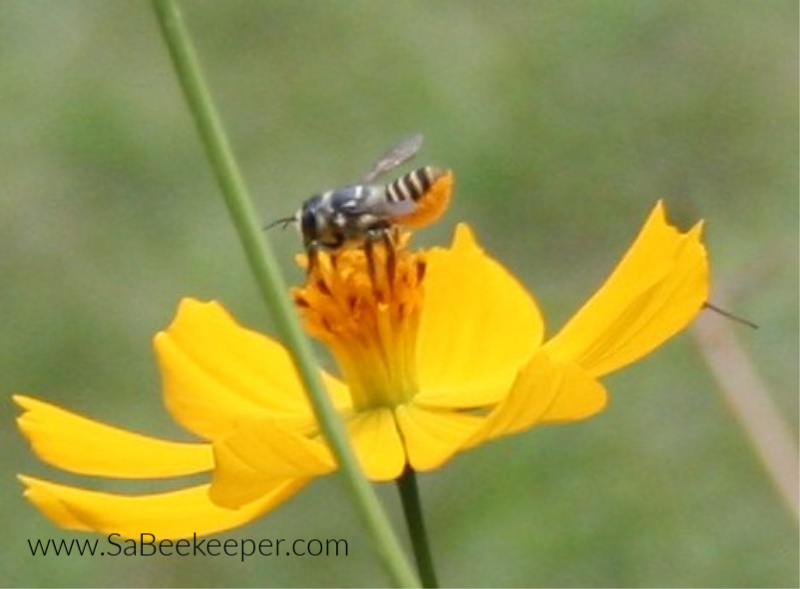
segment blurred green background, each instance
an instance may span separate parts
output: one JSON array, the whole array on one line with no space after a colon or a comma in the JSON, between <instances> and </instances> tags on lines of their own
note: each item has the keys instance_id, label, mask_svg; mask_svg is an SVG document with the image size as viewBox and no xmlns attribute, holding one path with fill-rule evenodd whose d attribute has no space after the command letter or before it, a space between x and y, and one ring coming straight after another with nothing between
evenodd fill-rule
<instances>
[{"instance_id":1,"label":"blurred green background","mask_svg":"<svg viewBox=\"0 0 800 589\"><path fill-rule=\"evenodd\" d=\"M445 220L416 237L423 244L446 243L456 222L469 221L486 248L537 294L552 332L592 293L633 238L656 198L665 197L672 218L684 225L705 217L716 290L732 310L761 324L757 331L734 327L796 438L798 424L798 7L793 1L542 1L264 2L198 0L186 3L187 17L250 189L265 221L292 213L307 195L358 178L378 154L407 132L422 131L427 143L418 162L450 166L457 172L457 196ZM32 557L25 540L93 537L57 530L21 497L17 471L103 489L150 489L67 475L38 463L15 429L10 393L25 392L109 422L156 435L188 439L162 409L150 338L170 321L180 296L221 299L245 324L272 331L198 141L147 2L5 0L0 6L0 146L0 277L3 471L0 584L10 586L367 586L388 582L337 478L318 481L281 509L229 535L236 538L346 538L352 551L347 558L144 558ZM421 477L423 499L442 584L468 586L766 587L798 585L798 529L687 334L638 364L606 380L613 394L610 409L584 424L543 428L461 455L441 470ZM291 263L300 243L293 231L269 234L292 282L303 276ZM398 527L400 517L395 489L387 484L379 492Z\"/></svg>"}]
</instances>

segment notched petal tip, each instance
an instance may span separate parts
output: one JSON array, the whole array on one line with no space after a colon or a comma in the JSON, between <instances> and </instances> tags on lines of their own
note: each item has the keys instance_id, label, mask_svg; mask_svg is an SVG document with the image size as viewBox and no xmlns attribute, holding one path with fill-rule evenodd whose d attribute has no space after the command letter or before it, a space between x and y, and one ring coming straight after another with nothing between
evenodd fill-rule
<instances>
[{"instance_id":1,"label":"notched petal tip","mask_svg":"<svg viewBox=\"0 0 800 589\"><path fill-rule=\"evenodd\" d=\"M701 241L702 222L683 234L667 221L664 203L659 201L649 216L639 235L607 280L556 336L544 345L554 359L576 362L594 376L600 376L614 371L646 355L689 324L702 308L708 297L709 284L707 252Z\"/></svg>"},{"instance_id":2,"label":"notched petal tip","mask_svg":"<svg viewBox=\"0 0 800 589\"><path fill-rule=\"evenodd\" d=\"M54 484L24 475L17 475L18 479L24 486L23 496L29 501L49 520L56 525L69 530L84 531L94 531L92 527L86 524L79 515L73 512L67 503L59 499L56 493L51 492Z\"/></svg>"},{"instance_id":3,"label":"notched petal tip","mask_svg":"<svg viewBox=\"0 0 800 589\"><path fill-rule=\"evenodd\" d=\"M478 245L473 229L466 223L460 222L456 224L455 232L452 243L452 249L467 248L473 248L483 253L484 250Z\"/></svg>"}]
</instances>

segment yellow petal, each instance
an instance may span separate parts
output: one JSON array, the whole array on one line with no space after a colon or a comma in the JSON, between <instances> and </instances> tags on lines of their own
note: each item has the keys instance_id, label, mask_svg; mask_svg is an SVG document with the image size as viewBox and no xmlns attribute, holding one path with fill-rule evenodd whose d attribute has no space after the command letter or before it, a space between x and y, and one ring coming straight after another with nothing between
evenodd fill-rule
<instances>
[{"instance_id":1,"label":"yellow petal","mask_svg":"<svg viewBox=\"0 0 800 589\"><path fill-rule=\"evenodd\" d=\"M178 443L151 437L120 429L83 417L45 402L17 394L12 399L26 411L16 420L19 428L31 444L36 455L45 462L68 471L81 474L123 478L153 478L186 475L210 470L213 466L211 448L209 444Z\"/></svg>"},{"instance_id":2,"label":"yellow petal","mask_svg":"<svg viewBox=\"0 0 800 589\"><path fill-rule=\"evenodd\" d=\"M303 388L289 354L282 346L266 337L239 326L218 303L184 299L181 303L176 318L167 330L158 334L154 342L162 374L166 405L176 420L189 430L210 440L225 435L234 428L240 416L263 414L312 427L314 422ZM346 388L333 378L323 373L323 379L330 393L339 405L346 403Z\"/></svg>"},{"instance_id":3,"label":"yellow petal","mask_svg":"<svg viewBox=\"0 0 800 589\"><path fill-rule=\"evenodd\" d=\"M403 471L406 463L405 451L391 410L384 408L378 408L357 413L345 424L354 448L366 477L373 481L387 481L397 479Z\"/></svg>"},{"instance_id":4,"label":"yellow petal","mask_svg":"<svg viewBox=\"0 0 800 589\"><path fill-rule=\"evenodd\" d=\"M634 243L606 282L553 339L544 345L548 352L555 360L574 361L594 376L601 376L618 369L644 356L687 325L700 311L708 296L708 265L705 248L700 240L701 223L686 233L681 233L666 221L663 204L659 201Z\"/></svg>"},{"instance_id":5,"label":"yellow petal","mask_svg":"<svg viewBox=\"0 0 800 589\"><path fill-rule=\"evenodd\" d=\"M498 401L506 391L517 371L540 344L543 332L543 325L539 309L529 293L505 268L485 254L466 225L459 225L451 249L437 248L428 253L425 281L425 300L418 344L418 360L420 393L414 402L431 407L469 408L488 405Z\"/></svg>"},{"instance_id":6,"label":"yellow petal","mask_svg":"<svg viewBox=\"0 0 800 589\"><path fill-rule=\"evenodd\" d=\"M606 404L606 391L600 383L590 377L584 370L573 364L555 364L541 351L520 371L507 397L489 414L479 432L467 443L470 447L498 437L514 434L539 424L570 421L585 418L601 410Z\"/></svg>"},{"instance_id":7,"label":"yellow petal","mask_svg":"<svg viewBox=\"0 0 800 589\"><path fill-rule=\"evenodd\" d=\"M94 491L58 484L27 476L18 476L26 487L24 495L49 519L58 526L72 530L98 532L106 534L116 533L125 538L139 539L141 533L152 534L159 539L192 538L194 533L200 536L223 531L243 525L281 504L306 484L305 480L280 481L257 500L236 510L223 509L210 501L207 484L170 492L142 495L123 495Z\"/></svg>"},{"instance_id":8,"label":"yellow petal","mask_svg":"<svg viewBox=\"0 0 800 589\"><path fill-rule=\"evenodd\" d=\"M538 419L538 424L556 424L577 421L593 416L603 410L608 405L608 392L601 383L590 376L586 371L574 364L559 367L563 372L561 381L554 398L544 413Z\"/></svg>"},{"instance_id":9,"label":"yellow petal","mask_svg":"<svg viewBox=\"0 0 800 589\"><path fill-rule=\"evenodd\" d=\"M411 404L397 407L396 414L398 422L408 454L410 464L416 471L427 471L437 468L461 449L465 441L472 437L484 419L474 415L452 411L440 410L431 410Z\"/></svg>"},{"instance_id":10,"label":"yellow petal","mask_svg":"<svg viewBox=\"0 0 800 589\"><path fill-rule=\"evenodd\" d=\"M336 464L330 452L324 443L301 436L267 419L253 418L243 422L228 436L213 442L215 466L210 498L216 503L227 508L237 508L254 500L274 486L276 481L297 478L309 478L331 472L335 469Z\"/></svg>"}]
</instances>

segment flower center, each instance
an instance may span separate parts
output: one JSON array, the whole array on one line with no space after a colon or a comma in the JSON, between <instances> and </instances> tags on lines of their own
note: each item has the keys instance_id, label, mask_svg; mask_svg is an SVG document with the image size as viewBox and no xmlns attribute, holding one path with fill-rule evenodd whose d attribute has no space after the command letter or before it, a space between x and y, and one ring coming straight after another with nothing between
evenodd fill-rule
<instances>
[{"instance_id":1,"label":"flower center","mask_svg":"<svg viewBox=\"0 0 800 589\"><path fill-rule=\"evenodd\" d=\"M393 239L380 242L368 242L362 247L330 252L320 252L307 277L306 284L293 290L293 297L309 334L323 343L331 350L351 391L353 408L357 411L378 407L394 407L410 400L418 390L416 363L416 343L423 298L422 286L426 265L424 253L410 252L406 247L410 235L395 231Z\"/></svg>"}]
</instances>

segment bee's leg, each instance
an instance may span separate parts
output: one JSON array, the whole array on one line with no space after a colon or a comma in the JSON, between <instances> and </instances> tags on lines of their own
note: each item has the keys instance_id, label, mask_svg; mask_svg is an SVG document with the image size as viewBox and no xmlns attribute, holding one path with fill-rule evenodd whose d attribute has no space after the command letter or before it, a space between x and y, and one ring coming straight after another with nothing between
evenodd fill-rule
<instances>
[{"instance_id":1,"label":"bee's leg","mask_svg":"<svg viewBox=\"0 0 800 589\"><path fill-rule=\"evenodd\" d=\"M314 272L320 266L319 255L320 251L327 248L317 242L312 242L307 245L307 254L308 262L306 272L306 283L310 284L312 280L315 280L314 285L322 294L330 295L331 291L326 281L326 272ZM328 260L335 260L334 256L330 255Z\"/></svg>"},{"instance_id":2,"label":"bee's leg","mask_svg":"<svg viewBox=\"0 0 800 589\"><path fill-rule=\"evenodd\" d=\"M376 273L375 254L374 247L375 239L373 234L369 233L364 241L364 251L367 264L368 273L373 284L373 288L377 287Z\"/></svg>"},{"instance_id":3,"label":"bee's leg","mask_svg":"<svg viewBox=\"0 0 800 589\"><path fill-rule=\"evenodd\" d=\"M337 256L336 252L344 245L345 241L344 237L338 236L335 241L324 242L320 240L310 240L305 244L308 261L306 272L307 277L316 269L320 266L320 254L323 250L327 252L330 264L335 270L336 266Z\"/></svg>"},{"instance_id":4,"label":"bee's leg","mask_svg":"<svg viewBox=\"0 0 800 589\"><path fill-rule=\"evenodd\" d=\"M393 286L395 278L396 266L395 243L389 228L381 232L381 239L384 246L386 258L386 271L388 283L390 290Z\"/></svg>"},{"instance_id":5,"label":"bee's leg","mask_svg":"<svg viewBox=\"0 0 800 589\"><path fill-rule=\"evenodd\" d=\"M392 236L388 227L380 227L370 231L365 239L364 248L368 272L371 278L375 292L380 293L380 286L382 282L378 280L378 272L381 270L376 263L376 244L383 244L384 257L383 271L385 275L385 283L390 291L393 287L396 265L396 258Z\"/></svg>"},{"instance_id":6,"label":"bee's leg","mask_svg":"<svg viewBox=\"0 0 800 589\"><path fill-rule=\"evenodd\" d=\"M307 259L306 278L309 278L314 270L319 266L319 254L321 247L319 243L315 241L311 241L306 245Z\"/></svg>"}]
</instances>

